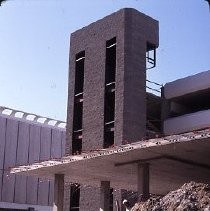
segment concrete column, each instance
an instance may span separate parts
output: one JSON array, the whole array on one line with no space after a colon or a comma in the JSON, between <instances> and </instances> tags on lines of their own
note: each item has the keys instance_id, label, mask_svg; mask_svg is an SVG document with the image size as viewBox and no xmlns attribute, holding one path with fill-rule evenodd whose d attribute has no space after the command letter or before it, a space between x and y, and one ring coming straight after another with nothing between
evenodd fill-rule
<instances>
[{"instance_id":1,"label":"concrete column","mask_svg":"<svg viewBox=\"0 0 210 211\"><path fill-rule=\"evenodd\" d=\"M54 191L54 198L53 211L63 211L64 205L64 174L55 174Z\"/></svg>"},{"instance_id":2,"label":"concrete column","mask_svg":"<svg viewBox=\"0 0 210 211\"><path fill-rule=\"evenodd\" d=\"M108 181L101 181L100 197L100 211L109 211L110 209L110 182Z\"/></svg>"},{"instance_id":3,"label":"concrete column","mask_svg":"<svg viewBox=\"0 0 210 211\"><path fill-rule=\"evenodd\" d=\"M139 197L141 194L141 198L140 196L139 200L144 201L146 201L149 197L149 163L145 163L141 164L138 164L138 174L137 179L138 191Z\"/></svg>"},{"instance_id":4,"label":"concrete column","mask_svg":"<svg viewBox=\"0 0 210 211\"><path fill-rule=\"evenodd\" d=\"M115 190L113 194L113 206L114 204L113 209L113 211L120 211L118 210L122 211L125 211L125 208L122 204L123 199L125 198L126 190L118 189L119 190ZM117 202L119 206L117 208L116 204Z\"/></svg>"}]
</instances>

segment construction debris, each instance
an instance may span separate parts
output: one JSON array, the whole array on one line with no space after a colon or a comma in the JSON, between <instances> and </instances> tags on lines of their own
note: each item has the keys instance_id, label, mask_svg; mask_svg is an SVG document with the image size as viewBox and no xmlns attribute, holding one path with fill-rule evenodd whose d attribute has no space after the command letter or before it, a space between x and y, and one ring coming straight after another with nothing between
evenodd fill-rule
<instances>
[{"instance_id":1,"label":"construction debris","mask_svg":"<svg viewBox=\"0 0 210 211\"><path fill-rule=\"evenodd\" d=\"M191 182L183 185L180 189L173 191L169 192L168 194L163 197L152 197L145 202L140 202L135 204L131 211L210 211L210 189L208 185L207 184Z\"/></svg>"}]
</instances>

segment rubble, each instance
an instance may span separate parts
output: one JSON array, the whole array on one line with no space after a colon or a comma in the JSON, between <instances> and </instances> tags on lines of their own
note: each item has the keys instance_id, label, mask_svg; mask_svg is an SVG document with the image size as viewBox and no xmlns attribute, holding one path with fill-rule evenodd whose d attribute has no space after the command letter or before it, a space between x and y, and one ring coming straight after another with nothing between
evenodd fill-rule
<instances>
[{"instance_id":1,"label":"rubble","mask_svg":"<svg viewBox=\"0 0 210 211\"><path fill-rule=\"evenodd\" d=\"M145 202L140 202L135 204L131 211L210 211L210 189L208 185L206 184L193 182L189 182L189 183L184 184L180 189L173 191L170 192L166 195L162 197L151 197Z\"/></svg>"}]
</instances>

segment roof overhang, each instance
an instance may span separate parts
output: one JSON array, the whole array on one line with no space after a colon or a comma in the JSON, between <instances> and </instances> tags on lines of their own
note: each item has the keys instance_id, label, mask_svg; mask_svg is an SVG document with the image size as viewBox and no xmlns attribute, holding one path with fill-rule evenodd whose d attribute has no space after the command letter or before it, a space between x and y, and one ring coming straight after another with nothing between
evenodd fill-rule
<instances>
[{"instance_id":1,"label":"roof overhang","mask_svg":"<svg viewBox=\"0 0 210 211\"><path fill-rule=\"evenodd\" d=\"M177 135L137 142L132 144L122 145L117 147L89 152L79 155L63 157L62 159L46 161L26 166L20 166L11 170L11 173L14 173L24 175L33 175L50 179L54 177L55 174L65 174L65 182L78 183L85 185L99 186L101 181L110 181L112 187L118 189L137 190L137 165L145 162L150 164L150 192L156 194L164 194L173 189L178 187L184 183L192 180L200 182L210 183L210 129L209 129Z\"/></svg>"}]
</instances>

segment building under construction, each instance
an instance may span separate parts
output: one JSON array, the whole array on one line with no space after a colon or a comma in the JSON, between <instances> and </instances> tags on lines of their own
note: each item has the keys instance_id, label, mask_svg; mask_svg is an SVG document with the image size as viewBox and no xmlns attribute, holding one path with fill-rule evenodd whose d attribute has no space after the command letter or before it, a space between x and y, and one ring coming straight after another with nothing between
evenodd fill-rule
<instances>
[{"instance_id":1,"label":"building under construction","mask_svg":"<svg viewBox=\"0 0 210 211\"><path fill-rule=\"evenodd\" d=\"M70 65L68 98L67 125L66 130L60 128L55 120L46 120L50 125L27 120L19 119L13 116L1 116L1 144L4 144L1 173L1 204L7 206L6 208L18 206L22 209L51 210L53 205L55 210L76 211L94 211L98 210L111 211L117 211L118 207L123 211L122 200L128 196L130 191L138 192L141 200L146 200L150 194L164 194L190 180L210 183L209 148L210 144L210 120L208 116L210 112L210 71L191 76L168 83L163 86L148 80L146 74L148 69L155 67L156 63L156 49L159 44L159 30L157 21L133 9L126 8L114 13L71 34L70 53ZM39 142L39 152L36 160L30 149ZM36 190L31 190L30 180L34 176ZM12 175L8 173L8 169L15 166L19 166L11 170ZM150 84L158 86L159 88L151 88ZM13 151L8 147L14 143ZM156 95L150 91L161 92ZM33 191L34 201L30 198ZM14 158L9 156L14 153ZM40 194L45 191L44 196ZM36 149L33 153L37 153Z\"/></svg>"}]
</instances>

